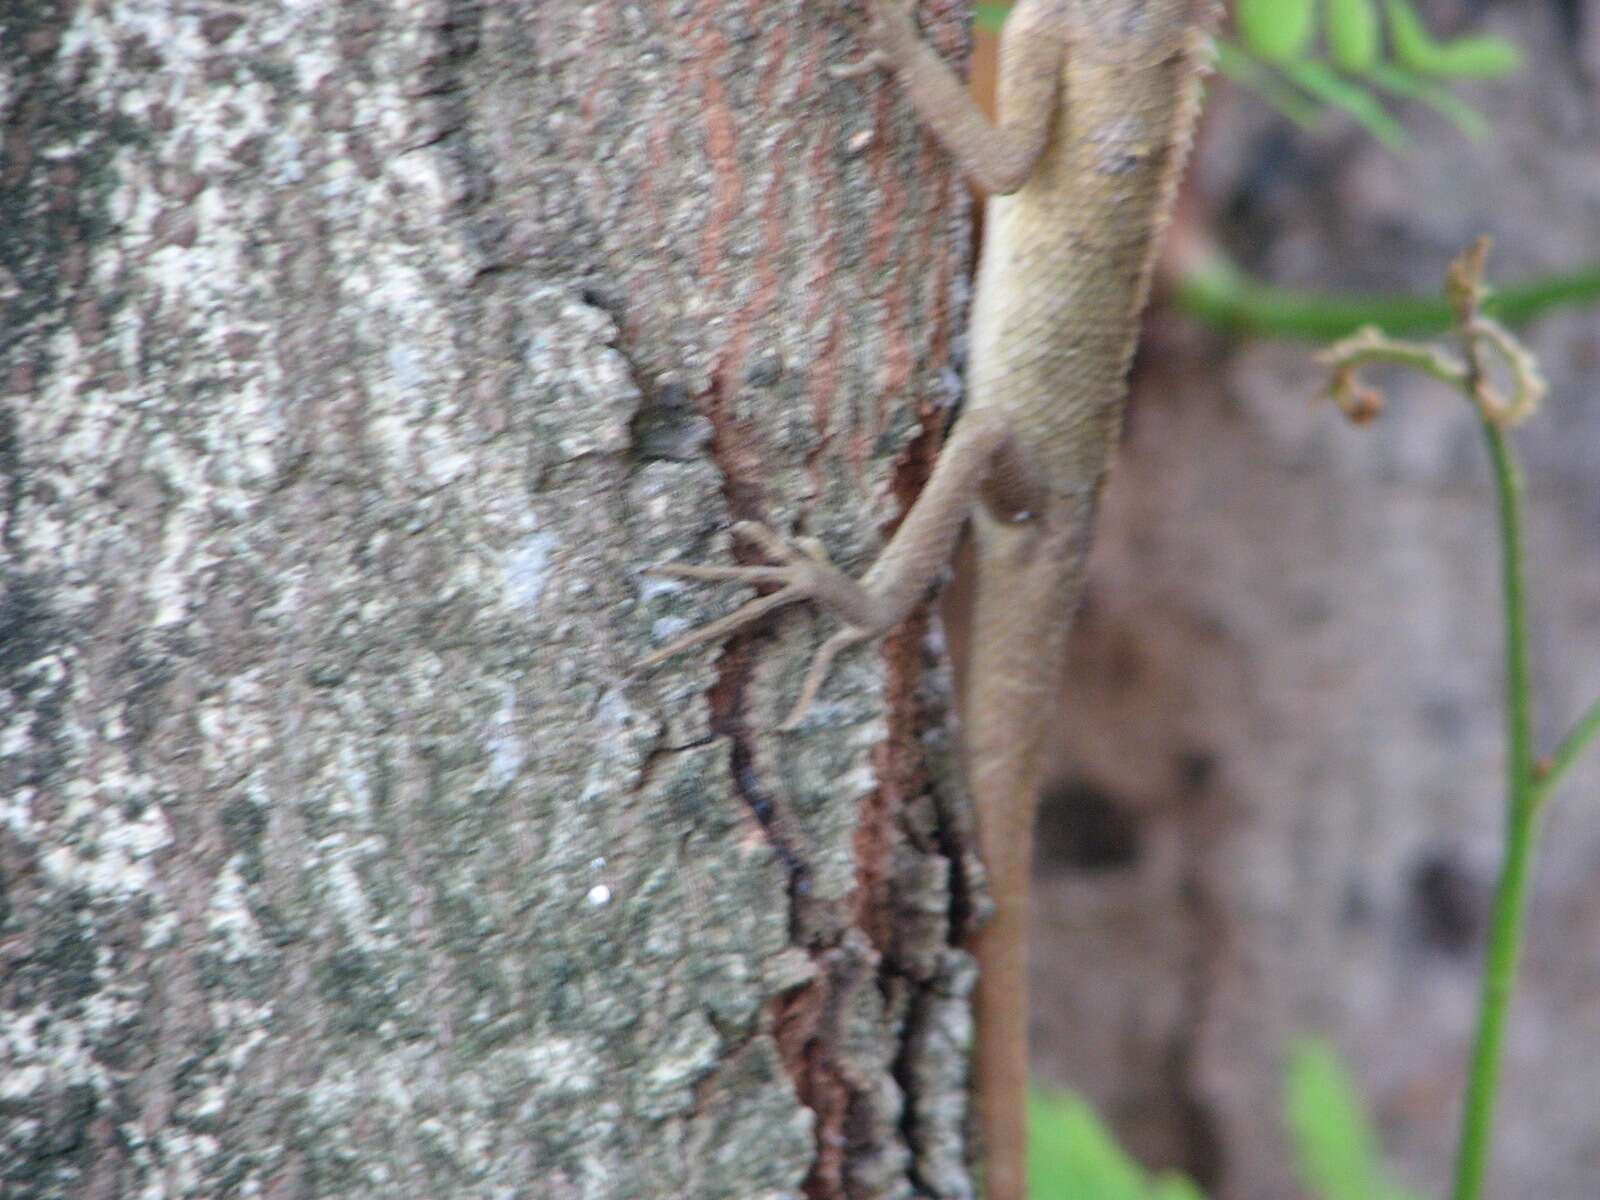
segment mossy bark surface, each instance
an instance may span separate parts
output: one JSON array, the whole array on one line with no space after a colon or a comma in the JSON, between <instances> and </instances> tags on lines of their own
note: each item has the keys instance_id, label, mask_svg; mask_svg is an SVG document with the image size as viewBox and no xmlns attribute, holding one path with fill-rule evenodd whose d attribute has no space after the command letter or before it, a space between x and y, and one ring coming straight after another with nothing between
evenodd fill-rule
<instances>
[{"instance_id":1,"label":"mossy bark surface","mask_svg":"<svg viewBox=\"0 0 1600 1200\"><path fill-rule=\"evenodd\" d=\"M726 525L744 517L819 536L841 563L863 564L921 478L945 420L962 311L967 200L885 81L834 81L823 69L857 50L843 10L801 3L473 3L463 0L234 7L60 2L23 5L0 38L3 355L0 377L0 1191L15 1197L426 1196L580 1198L972 1195L963 1135L967 990L954 895L969 852L937 772L940 687L923 688L924 624L842 665L803 737L771 734L824 627L802 614L639 678L631 666L660 639L735 599L641 577L644 562L729 556ZM959 57L959 5L925 5L928 32Z\"/></svg>"}]
</instances>

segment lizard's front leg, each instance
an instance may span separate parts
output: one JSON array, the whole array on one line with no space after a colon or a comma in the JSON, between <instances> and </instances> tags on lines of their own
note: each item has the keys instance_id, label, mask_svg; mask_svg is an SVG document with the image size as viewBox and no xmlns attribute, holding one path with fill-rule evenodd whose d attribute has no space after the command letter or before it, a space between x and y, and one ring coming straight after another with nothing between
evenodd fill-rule
<instances>
[{"instance_id":1,"label":"lizard's front leg","mask_svg":"<svg viewBox=\"0 0 1600 1200\"><path fill-rule=\"evenodd\" d=\"M804 716L838 651L886 633L909 614L950 558L962 528L975 503L984 502L1003 520L1022 521L1039 511L1044 499L1041 480L1004 420L991 414L971 414L960 419L925 488L881 554L859 582L833 567L818 544L805 539L792 544L764 526L746 521L734 527L735 534L755 542L775 563L765 566L728 566L667 563L646 568L648 573L686 579L780 586L777 592L751 600L733 613L695 629L651 653L640 664L647 669L693 646L724 639L781 606L810 600L844 622L845 628L826 641L815 657L793 711L784 724L790 728Z\"/></svg>"},{"instance_id":2,"label":"lizard's front leg","mask_svg":"<svg viewBox=\"0 0 1600 1200\"><path fill-rule=\"evenodd\" d=\"M897 74L919 116L967 175L991 194L1010 194L1026 183L1045 147L1061 104L1061 69L1067 50L1067 23L1061 0L1019 0L1007 20L1007 35L1002 47L998 124L989 122L963 82L917 33L914 17L915 0L869 0L867 38L873 49L859 62L833 71L836 76L853 77L878 68Z\"/></svg>"}]
</instances>

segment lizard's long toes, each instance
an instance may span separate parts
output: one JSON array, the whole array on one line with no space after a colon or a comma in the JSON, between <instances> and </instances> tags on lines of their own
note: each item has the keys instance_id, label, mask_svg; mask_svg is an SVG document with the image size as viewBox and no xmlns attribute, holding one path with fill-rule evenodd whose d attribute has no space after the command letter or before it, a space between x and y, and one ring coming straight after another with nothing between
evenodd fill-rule
<instances>
[{"instance_id":1,"label":"lizard's long toes","mask_svg":"<svg viewBox=\"0 0 1600 1200\"><path fill-rule=\"evenodd\" d=\"M814 537L797 537L795 544L799 549L812 563L831 566L831 560L826 549L821 541Z\"/></svg>"},{"instance_id":2,"label":"lizard's long toes","mask_svg":"<svg viewBox=\"0 0 1600 1200\"><path fill-rule=\"evenodd\" d=\"M779 591L747 601L733 612L693 629L643 657L636 665L636 670L647 670L688 649L708 642L720 641L751 624L775 609L805 598L803 593L793 588L787 587Z\"/></svg>"},{"instance_id":3,"label":"lizard's long toes","mask_svg":"<svg viewBox=\"0 0 1600 1200\"><path fill-rule=\"evenodd\" d=\"M766 525L755 521L738 521L731 527L730 533L734 538L746 541L756 546L770 558L779 563L792 563L801 556L790 542Z\"/></svg>"},{"instance_id":4,"label":"lizard's long toes","mask_svg":"<svg viewBox=\"0 0 1600 1200\"><path fill-rule=\"evenodd\" d=\"M752 585L765 584L786 584L792 582L792 573L787 566L758 565L754 566L708 565L669 562L645 566L642 573L653 576L715 582L738 582Z\"/></svg>"},{"instance_id":5,"label":"lizard's long toes","mask_svg":"<svg viewBox=\"0 0 1600 1200\"><path fill-rule=\"evenodd\" d=\"M847 628L836 633L826 640L814 656L795 704L785 720L777 727L781 731L793 731L801 726L828 675L832 663L839 652L868 639L872 636L869 632L851 628Z\"/></svg>"}]
</instances>

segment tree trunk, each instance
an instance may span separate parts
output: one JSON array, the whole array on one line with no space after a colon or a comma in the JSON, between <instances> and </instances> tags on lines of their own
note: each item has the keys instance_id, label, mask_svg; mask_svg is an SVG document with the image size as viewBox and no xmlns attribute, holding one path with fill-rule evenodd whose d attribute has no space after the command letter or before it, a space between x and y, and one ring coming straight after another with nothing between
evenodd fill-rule
<instances>
[{"instance_id":1,"label":"tree trunk","mask_svg":"<svg viewBox=\"0 0 1600 1200\"><path fill-rule=\"evenodd\" d=\"M967 200L886 80L834 81L824 70L859 50L841 7L803 3L364 2L203 8L168 0L119 5L36 0L4 17L3 426L3 614L0 618L0 1188L9 1197L223 1196L874 1197L973 1195L963 1134L969 961L958 949L967 840L925 765L943 687L923 688L922 624L840 665L804 738L772 734L826 625L799 614L639 678L631 667L656 642L738 599L641 577L652 559L726 560L732 518L818 535L838 562L859 567L926 472L963 316ZM928 35L959 57L963 4L924 4Z\"/></svg>"}]
</instances>

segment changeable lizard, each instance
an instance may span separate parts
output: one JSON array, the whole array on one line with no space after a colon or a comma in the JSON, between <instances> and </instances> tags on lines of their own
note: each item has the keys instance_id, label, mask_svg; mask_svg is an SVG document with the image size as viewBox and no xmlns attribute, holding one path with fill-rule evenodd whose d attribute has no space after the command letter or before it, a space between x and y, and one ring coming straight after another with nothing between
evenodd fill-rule
<instances>
[{"instance_id":1,"label":"changeable lizard","mask_svg":"<svg viewBox=\"0 0 1600 1200\"><path fill-rule=\"evenodd\" d=\"M813 600L845 625L819 649L789 725L806 709L839 650L889 631L926 595L966 528L975 548L975 604L962 694L963 758L995 911L973 946L979 963L975 1089L986 1160L983 1189L988 1200L1022 1200L1026 1187L1024 1153L1027 1064L1026 939L1034 820L1070 623L1082 593L1092 522L1120 427L1128 373L1155 256L1193 135L1216 10L1214 0L1019 0L1004 27L997 127L988 123L959 80L916 33L913 0L869 0L871 53L841 75L884 68L898 75L916 109L961 168L991 193L972 318L967 403L925 488L877 560L858 583L833 567L814 543L792 544L761 525L735 527L774 560L775 566L662 565L651 570L682 578L778 585L778 589L656 651L647 666L707 640L720 639L783 604Z\"/></svg>"}]
</instances>

